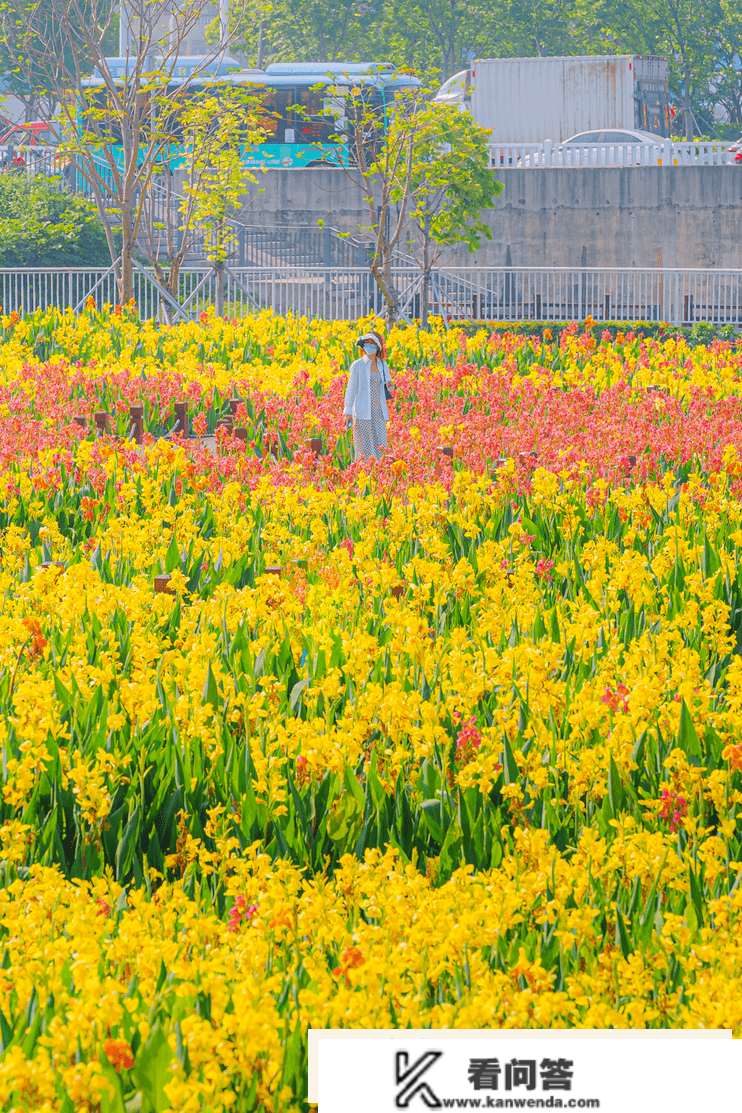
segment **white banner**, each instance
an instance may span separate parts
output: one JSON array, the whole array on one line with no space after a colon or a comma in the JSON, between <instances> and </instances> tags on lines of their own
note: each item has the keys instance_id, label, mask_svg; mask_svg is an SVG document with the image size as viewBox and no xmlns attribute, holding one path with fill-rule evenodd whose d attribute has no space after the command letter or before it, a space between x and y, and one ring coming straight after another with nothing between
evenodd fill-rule
<instances>
[{"instance_id":1,"label":"white banner","mask_svg":"<svg viewBox=\"0 0 742 1113\"><path fill-rule=\"evenodd\" d=\"M742 1043L731 1040L731 1032L656 1031L628 1032L448 1032L400 1033L380 1039L377 1032L310 1032L310 1101L318 1101L320 1113L396 1113L400 1110L422 1113L427 1110L593 1109L608 1113L741 1113L742 1095L738 1082L742 1069Z\"/></svg>"}]
</instances>

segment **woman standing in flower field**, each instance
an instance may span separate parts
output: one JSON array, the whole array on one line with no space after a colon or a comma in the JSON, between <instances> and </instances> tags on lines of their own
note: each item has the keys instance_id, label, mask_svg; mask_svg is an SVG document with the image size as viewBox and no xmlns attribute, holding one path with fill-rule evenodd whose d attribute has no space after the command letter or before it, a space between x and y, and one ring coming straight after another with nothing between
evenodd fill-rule
<instances>
[{"instance_id":1,"label":"woman standing in flower field","mask_svg":"<svg viewBox=\"0 0 742 1113\"><path fill-rule=\"evenodd\" d=\"M363 353L351 366L344 401L344 409L347 427L353 426L354 455L356 459L364 456L380 459L387 446L386 423L389 419L386 390L391 385L384 341L380 334L372 331L361 336L357 342Z\"/></svg>"}]
</instances>

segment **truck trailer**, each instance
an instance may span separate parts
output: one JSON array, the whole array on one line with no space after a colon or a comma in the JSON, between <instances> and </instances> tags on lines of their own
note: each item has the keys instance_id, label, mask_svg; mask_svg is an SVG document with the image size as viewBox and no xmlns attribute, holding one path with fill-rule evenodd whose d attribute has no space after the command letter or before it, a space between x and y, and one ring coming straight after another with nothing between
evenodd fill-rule
<instances>
[{"instance_id":1,"label":"truck trailer","mask_svg":"<svg viewBox=\"0 0 742 1113\"><path fill-rule=\"evenodd\" d=\"M666 137L670 134L668 77L669 69L667 59L657 56L621 55L614 56L541 57L481 59L473 61L470 70L461 71L442 85L435 98L439 102L460 104L484 127L492 129L491 143L537 143L549 139L560 143L581 132L614 129L638 129Z\"/></svg>"}]
</instances>

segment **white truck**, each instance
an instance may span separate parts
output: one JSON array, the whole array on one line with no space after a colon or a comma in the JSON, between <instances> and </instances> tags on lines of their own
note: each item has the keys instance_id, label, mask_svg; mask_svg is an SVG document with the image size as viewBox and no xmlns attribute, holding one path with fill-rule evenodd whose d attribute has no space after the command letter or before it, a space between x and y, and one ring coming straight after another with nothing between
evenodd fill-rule
<instances>
[{"instance_id":1,"label":"white truck","mask_svg":"<svg viewBox=\"0 0 742 1113\"><path fill-rule=\"evenodd\" d=\"M473 61L470 69L456 74L441 86L434 100L445 103L457 103L468 110L481 125L492 130L491 144L539 143L549 138L558 145L577 133L613 129L636 129L667 137L670 133L667 59L657 56L622 55L614 56L539 57L482 59Z\"/></svg>"}]
</instances>

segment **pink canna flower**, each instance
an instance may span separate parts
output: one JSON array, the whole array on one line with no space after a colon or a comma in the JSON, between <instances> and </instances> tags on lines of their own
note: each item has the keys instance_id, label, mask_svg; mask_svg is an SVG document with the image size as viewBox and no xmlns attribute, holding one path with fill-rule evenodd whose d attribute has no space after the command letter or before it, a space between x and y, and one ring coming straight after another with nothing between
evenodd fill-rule
<instances>
[{"instance_id":1,"label":"pink canna flower","mask_svg":"<svg viewBox=\"0 0 742 1113\"><path fill-rule=\"evenodd\" d=\"M472 716L462 724L457 736L455 756L457 764L465 764L471 761L479 750L482 742L481 736L476 726L476 718Z\"/></svg>"},{"instance_id":2,"label":"pink canna flower","mask_svg":"<svg viewBox=\"0 0 742 1113\"><path fill-rule=\"evenodd\" d=\"M554 561L550 559L547 560L542 558L537 562L536 571L539 576L542 576L550 582L552 579L552 570L554 567Z\"/></svg>"},{"instance_id":3,"label":"pink canna flower","mask_svg":"<svg viewBox=\"0 0 742 1113\"><path fill-rule=\"evenodd\" d=\"M670 831L676 832L682 820L687 816L688 806L686 799L673 791L668 789L663 789L660 798L661 806L659 811L659 815L661 819L670 821Z\"/></svg>"},{"instance_id":4,"label":"pink canna flower","mask_svg":"<svg viewBox=\"0 0 742 1113\"><path fill-rule=\"evenodd\" d=\"M235 897L235 902L229 914L228 932L234 932L238 931L243 921L249 923L258 911L258 905L254 904L248 905L246 899L243 895L239 894Z\"/></svg>"}]
</instances>

